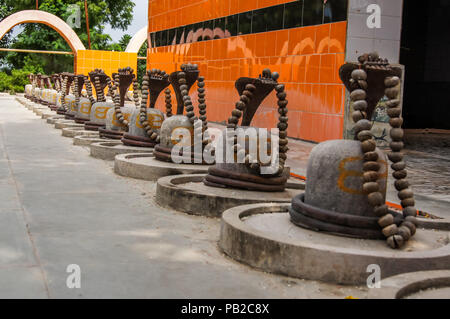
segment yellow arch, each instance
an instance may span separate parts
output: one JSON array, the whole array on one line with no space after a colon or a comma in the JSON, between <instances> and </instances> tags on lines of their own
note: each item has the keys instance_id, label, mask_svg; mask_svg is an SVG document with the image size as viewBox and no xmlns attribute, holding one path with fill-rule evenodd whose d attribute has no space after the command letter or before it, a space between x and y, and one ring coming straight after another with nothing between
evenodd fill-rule
<instances>
[{"instance_id":1,"label":"yellow arch","mask_svg":"<svg viewBox=\"0 0 450 319\"><path fill-rule=\"evenodd\" d=\"M50 13L44 11L36 10L24 10L11 15L4 19L0 23L0 39L10 30L17 25L27 23L37 23L44 24L50 27L59 33L65 40L69 45L75 54L80 50L87 50L83 44L76 33L72 29L68 24L58 17Z\"/></svg>"}]
</instances>

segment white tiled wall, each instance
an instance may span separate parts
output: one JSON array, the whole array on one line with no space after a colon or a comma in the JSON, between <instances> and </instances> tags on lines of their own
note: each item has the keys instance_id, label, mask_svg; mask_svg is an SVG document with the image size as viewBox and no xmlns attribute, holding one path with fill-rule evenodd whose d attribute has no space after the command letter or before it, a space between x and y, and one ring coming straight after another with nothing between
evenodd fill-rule
<instances>
[{"instance_id":1,"label":"white tiled wall","mask_svg":"<svg viewBox=\"0 0 450 319\"><path fill-rule=\"evenodd\" d=\"M399 63L401 30L402 16L403 0L349 0L348 13L348 27L346 57L346 61L356 61L357 57L362 54L377 51L381 57L386 58L392 63ZM367 19L371 13L366 13L367 7L371 4L378 4L381 9L381 28L376 28L370 29L367 25Z\"/></svg>"}]
</instances>

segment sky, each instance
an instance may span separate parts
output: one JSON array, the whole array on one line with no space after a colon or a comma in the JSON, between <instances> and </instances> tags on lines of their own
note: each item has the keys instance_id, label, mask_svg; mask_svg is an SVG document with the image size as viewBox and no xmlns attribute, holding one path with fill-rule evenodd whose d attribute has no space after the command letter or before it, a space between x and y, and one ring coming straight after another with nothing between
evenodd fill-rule
<instances>
[{"instance_id":1,"label":"sky","mask_svg":"<svg viewBox=\"0 0 450 319\"><path fill-rule=\"evenodd\" d=\"M109 25L105 26L105 31L103 32L110 35L113 42L118 42L124 34L128 34L132 36L148 24L148 0L134 0L135 5L134 10L133 16L134 16L133 20L131 24L127 30L123 31L119 29L114 31ZM22 30L22 26L18 26L13 29L13 36L19 34Z\"/></svg>"},{"instance_id":2,"label":"sky","mask_svg":"<svg viewBox=\"0 0 450 319\"><path fill-rule=\"evenodd\" d=\"M129 29L125 31L119 30L114 30L109 26L105 26L105 33L109 34L114 42L118 42L123 34L128 34L132 36L148 24L148 0L134 0L135 5L134 10L134 18L132 24L127 28Z\"/></svg>"}]
</instances>

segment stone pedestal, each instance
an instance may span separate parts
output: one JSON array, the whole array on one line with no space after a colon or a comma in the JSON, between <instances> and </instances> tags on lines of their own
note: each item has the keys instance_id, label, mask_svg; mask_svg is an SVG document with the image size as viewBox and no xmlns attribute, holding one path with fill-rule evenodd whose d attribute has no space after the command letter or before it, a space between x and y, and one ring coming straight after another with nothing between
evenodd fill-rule
<instances>
[{"instance_id":1,"label":"stone pedestal","mask_svg":"<svg viewBox=\"0 0 450 319\"><path fill-rule=\"evenodd\" d=\"M338 284L359 285L365 285L369 275L368 265L378 265L381 270L382 287L384 284L384 278L398 274L422 270L430 270L447 269L450 262L450 247L448 239L449 233L432 230L418 229L416 235L407 242L405 246L398 250L393 250L385 245L384 241L347 238L313 231L293 225L288 214L289 204L256 204L232 208L223 213L219 246L226 255L238 261L260 270L302 279L316 280ZM381 292L381 288L372 290Z\"/></svg>"},{"instance_id":2,"label":"stone pedestal","mask_svg":"<svg viewBox=\"0 0 450 319\"><path fill-rule=\"evenodd\" d=\"M262 192L237 189L212 187L208 186L203 183L206 174L193 174L189 175L168 176L158 179L156 199L159 205L190 214L212 217L220 217L224 211L230 208L242 205L254 203L278 203L282 202L286 203L290 202L291 198L299 194L303 193L304 183L297 180L290 180L284 191L276 192Z\"/></svg>"}]
</instances>

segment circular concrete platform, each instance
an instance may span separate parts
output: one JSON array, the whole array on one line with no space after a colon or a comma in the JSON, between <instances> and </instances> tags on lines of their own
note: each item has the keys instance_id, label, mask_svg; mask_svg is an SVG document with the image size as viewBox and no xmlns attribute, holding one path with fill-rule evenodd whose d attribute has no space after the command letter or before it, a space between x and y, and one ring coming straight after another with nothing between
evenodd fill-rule
<instances>
[{"instance_id":1,"label":"circular concrete platform","mask_svg":"<svg viewBox=\"0 0 450 319\"><path fill-rule=\"evenodd\" d=\"M189 174L205 173L208 171L209 165L179 164L172 163L156 160L153 155L153 153L143 153L141 154L130 154L118 155L115 160L115 165L114 170L116 174L126 177L150 181L157 181L159 178L172 175Z\"/></svg>"},{"instance_id":2,"label":"circular concrete platform","mask_svg":"<svg viewBox=\"0 0 450 319\"><path fill-rule=\"evenodd\" d=\"M370 289L368 296L368 298L375 299L446 299L450 298L450 270L436 270L434 271L427 271L411 272L398 275L383 279L381 282L381 287L377 289Z\"/></svg>"},{"instance_id":3,"label":"circular concrete platform","mask_svg":"<svg viewBox=\"0 0 450 319\"><path fill-rule=\"evenodd\" d=\"M62 131L62 136L67 137L73 138L77 136L95 137L99 138L99 133L96 131L89 131L84 129L84 125L83 127L73 127L63 128Z\"/></svg>"},{"instance_id":4,"label":"circular concrete platform","mask_svg":"<svg viewBox=\"0 0 450 319\"><path fill-rule=\"evenodd\" d=\"M45 112L49 111L49 108L47 107L43 108L34 108L33 111L37 116L42 117L42 114Z\"/></svg>"},{"instance_id":5,"label":"circular concrete platform","mask_svg":"<svg viewBox=\"0 0 450 319\"><path fill-rule=\"evenodd\" d=\"M169 176L158 179L156 195L156 200L159 205L189 214L211 217L220 217L224 211L230 208L246 204L261 203L281 203L290 202L293 197L303 192L305 184L301 181L290 179L285 191L281 192L261 192L227 188L217 188L204 185L203 180L206 174L192 174L194 175Z\"/></svg>"},{"instance_id":6,"label":"circular concrete platform","mask_svg":"<svg viewBox=\"0 0 450 319\"><path fill-rule=\"evenodd\" d=\"M98 143L108 141L114 141L112 140L101 138L99 136L95 137L83 136L75 136L73 140L73 144L79 146L89 146L94 143Z\"/></svg>"},{"instance_id":7,"label":"circular concrete platform","mask_svg":"<svg viewBox=\"0 0 450 319\"><path fill-rule=\"evenodd\" d=\"M432 219L428 218L419 217L417 218L418 224L418 226L425 229L433 229L437 230L450 231L450 218Z\"/></svg>"},{"instance_id":8,"label":"circular concrete platform","mask_svg":"<svg viewBox=\"0 0 450 319\"><path fill-rule=\"evenodd\" d=\"M222 217L219 247L226 254L236 260L264 271L300 278L343 284L366 284L368 278L374 271L368 272L368 265L376 265L380 267L382 279L405 272L428 270L448 269L450 262L449 232L418 229L416 234L402 249L396 250L389 248L383 240L368 240L343 237L307 230L292 224L287 210L290 204L256 204L232 208L224 212Z\"/></svg>"},{"instance_id":9,"label":"circular concrete platform","mask_svg":"<svg viewBox=\"0 0 450 319\"><path fill-rule=\"evenodd\" d=\"M56 112L50 111L51 110L47 111L46 111L41 114L41 118L44 119L48 119L52 117L56 116Z\"/></svg>"},{"instance_id":10,"label":"circular concrete platform","mask_svg":"<svg viewBox=\"0 0 450 319\"><path fill-rule=\"evenodd\" d=\"M59 120L55 122L55 128L58 129L70 128L77 127L84 128L84 125L82 124L78 124L73 121L73 120Z\"/></svg>"},{"instance_id":11,"label":"circular concrete platform","mask_svg":"<svg viewBox=\"0 0 450 319\"><path fill-rule=\"evenodd\" d=\"M56 122L64 119L66 117L63 115L57 115L53 116L47 119L47 123L53 125L55 125Z\"/></svg>"},{"instance_id":12,"label":"circular concrete platform","mask_svg":"<svg viewBox=\"0 0 450 319\"><path fill-rule=\"evenodd\" d=\"M140 153L151 153L153 150L153 148L145 148L129 146L124 145L121 141L108 141L106 142L105 141L98 143L93 143L90 145L91 153L90 153L92 157L105 160L110 160L110 161L114 160L116 156L121 154Z\"/></svg>"}]
</instances>

